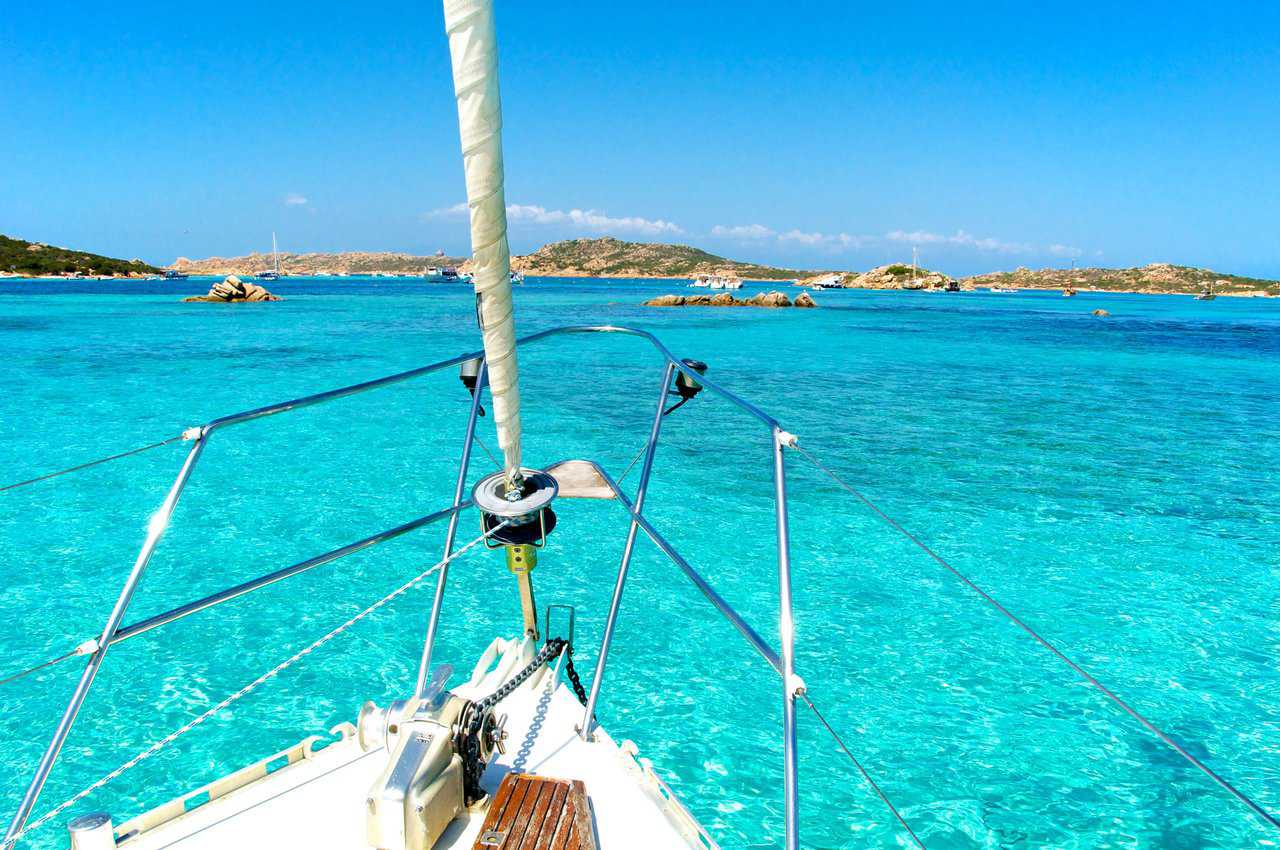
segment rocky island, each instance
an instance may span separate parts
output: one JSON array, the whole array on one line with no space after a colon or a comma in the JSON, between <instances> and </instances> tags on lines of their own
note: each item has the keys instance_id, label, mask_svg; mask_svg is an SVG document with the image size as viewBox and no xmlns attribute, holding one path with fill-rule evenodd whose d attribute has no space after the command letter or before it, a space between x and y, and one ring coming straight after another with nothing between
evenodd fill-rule
<instances>
[{"instance_id":1,"label":"rocky island","mask_svg":"<svg viewBox=\"0 0 1280 850\"><path fill-rule=\"evenodd\" d=\"M880 266L865 272L829 272L798 279L795 285L804 287L876 289L944 289L955 282L954 278L939 272L923 268L914 269L910 264L897 263Z\"/></svg>"},{"instance_id":2,"label":"rocky island","mask_svg":"<svg viewBox=\"0 0 1280 850\"><path fill-rule=\"evenodd\" d=\"M23 277L126 277L139 278L159 273L158 269L137 259L125 260L0 235L0 275Z\"/></svg>"},{"instance_id":3,"label":"rocky island","mask_svg":"<svg viewBox=\"0 0 1280 850\"><path fill-rule=\"evenodd\" d=\"M996 286L1024 289L1066 289L1155 294L1196 294L1209 289L1219 295L1252 296L1280 296L1280 281L1226 274L1206 269L1162 263L1154 263L1142 267L1117 269L1099 268L1059 269L1047 268L1036 270L1021 267L1012 272L997 272L965 278L961 283L972 288Z\"/></svg>"},{"instance_id":4,"label":"rocky island","mask_svg":"<svg viewBox=\"0 0 1280 850\"><path fill-rule=\"evenodd\" d=\"M1026 268L955 278L939 271L895 262L863 271L847 270L807 271L732 260L688 245L634 242L603 237L552 242L529 254L512 256L512 268L529 276L664 279L690 279L700 275L715 275L762 281L792 282L812 288L969 290L986 288L1124 292L1151 294L1197 294L1207 291L1224 296L1280 296L1280 281L1228 274L1208 269L1162 263L1130 268ZM123 260L0 236L0 277L59 277L118 276L140 278L157 274L159 270L139 260ZM280 253L281 273L291 275L368 275L421 276L429 267L454 267L466 273L472 267L468 258L434 254L359 251L336 253ZM253 276L272 266L271 254L253 253L237 257L179 258L167 268L189 275Z\"/></svg>"},{"instance_id":5,"label":"rocky island","mask_svg":"<svg viewBox=\"0 0 1280 850\"><path fill-rule=\"evenodd\" d=\"M1220 295L1280 295L1280 281L1251 278L1186 266L1157 263L1138 268L1022 269L957 278L929 268L912 269L909 263L891 263L863 271L847 270L807 271L732 260L687 245L632 242L604 237L552 242L529 254L512 256L512 268L530 276L671 279L689 279L705 273L761 281L794 281L801 287L872 289L933 289L971 290L993 287L1056 290L1070 289L1161 294L1196 294L1210 288ZM468 258L386 252L280 254L281 268L287 274L324 275L419 275L430 266L454 266L465 272L471 270ZM269 267L269 254L251 254L232 258L216 257L198 261L181 258L169 268L190 274L251 275Z\"/></svg>"}]
</instances>

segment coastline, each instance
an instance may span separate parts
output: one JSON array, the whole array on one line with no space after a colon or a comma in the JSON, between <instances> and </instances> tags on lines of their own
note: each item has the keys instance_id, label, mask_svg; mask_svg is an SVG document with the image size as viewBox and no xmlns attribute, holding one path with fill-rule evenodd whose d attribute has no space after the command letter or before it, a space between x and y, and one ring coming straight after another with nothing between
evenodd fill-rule
<instances>
[{"instance_id":1,"label":"coastline","mask_svg":"<svg viewBox=\"0 0 1280 850\"><path fill-rule=\"evenodd\" d=\"M530 280L544 278L649 281L665 283L673 281L692 281L690 276L639 274L590 274L577 269L553 273L526 273ZM82 277L60 276L32 276L0 271L0 282L7 281L102 283L136 282L161 283L163 279L127 275ZM349 279L422 280L422 274L381 272L371 273L317 273L291 274L286 272L281 275L281 280L298 279L330 279L337 281ZM1087 288L1076 286L1077 294L1100 294L1196 297L1197 292L1181 290ZM1265 299L1280 298L1280 292L1270 293L1264 290L1220 291L1214 294L1220 298L1246 298ZM903 292L927 291L873 286L846 286L824 291ZM784 285L793 278L741 278L746 283L761 285ZM1021 292L1061 292L1061 287L1051 286L1021 285L1015 288ZM227 276L221 273L209 272L205 273L190 273L188 279L214 279ZM987 286L964 288L962 292L983 292L989 290ZM793 284L803 289L812 289L797 283Z\"/></svg>"}]
</instances>

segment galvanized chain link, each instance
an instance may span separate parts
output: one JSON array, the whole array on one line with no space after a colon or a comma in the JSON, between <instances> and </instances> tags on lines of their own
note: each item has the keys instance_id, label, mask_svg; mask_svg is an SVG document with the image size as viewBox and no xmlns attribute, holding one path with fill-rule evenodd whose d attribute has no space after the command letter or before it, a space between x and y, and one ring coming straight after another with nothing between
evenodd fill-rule
<instances>
[{"instance_id":1,"label":"galvanized chain link","mask_svg":"<svg viewBox=\"0 0 1280 850\"><path fill-rule=\"evenodd\" d=\"M503 522L453 552L447 557L402 585L240 689L101 778L30 823L0 845L0 849L8 850L21 838L132 768L161 751L180 737L200 725L345 631L363 619L410 590L507 524Z\"/></svg>"}]
</instances>

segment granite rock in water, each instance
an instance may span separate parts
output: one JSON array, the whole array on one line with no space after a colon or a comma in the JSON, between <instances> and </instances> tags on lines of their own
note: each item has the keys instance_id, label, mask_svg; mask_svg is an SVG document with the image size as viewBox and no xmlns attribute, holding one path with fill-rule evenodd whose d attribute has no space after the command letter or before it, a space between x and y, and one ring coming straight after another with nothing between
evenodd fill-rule
<instances>
[{"instance_id":1,"label":"granite rock in water","mask_svg":"<svg viewBox=\"0 0 1280 850\"><path fill-rule=\"evenodd\" d=\"M206 295L184 298L184 302L219 302L223 303L279 301L283 300L257 284L243 282L236 275L230 275L222 281L214 283Z\"/></svg>"},{"instance_id":2,"label":"granite rock in water","mask_svg":"<svg viewBox=\"0 0 1280 850\"><path fill-rule=\"evenodd\" d=\"M754 306L771 307L786 307L791 306L790 300L784 293L777 291L761 293L754 296L745 302Z\"/></svg>"},{"instance_id":3,"label":"granite rock in water","mask_svg":"<svg viewBox=\"0 0 1280 850\"><path fill-rule=\"evenodd\" d=\"M1092 311L1092 315L1096 317L1106 317L1110 315L1108 311L1104 309L1096 309Z\"/></svg>"},{"instance_id":4,"label":"granite rock in water","mask_svg":"<svg viewBox=\"0 0 1280 850\"><path fill-rule=\"evenodd\" d=\"M747 299L738 299L729 293L682 295L663 295L644 302L644 306L666 307L671 306L764 307L789 307L794 305L784 293L777 291L760 293ZM803 307L817 307L816 303L807 292L797 296L794 306Z\"/></svg>"}]
</instances>

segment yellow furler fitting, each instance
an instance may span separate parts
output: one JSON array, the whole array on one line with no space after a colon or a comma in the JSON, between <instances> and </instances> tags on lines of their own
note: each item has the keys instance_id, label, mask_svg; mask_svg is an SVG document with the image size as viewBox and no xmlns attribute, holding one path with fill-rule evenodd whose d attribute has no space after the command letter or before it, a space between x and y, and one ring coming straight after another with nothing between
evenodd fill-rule
<instances>
[{"instance_id":1,"label":"yellow furler fitting","mask_svg":"<svg viewBox=\"0 0 1280 850\"><path fill-rule=\"evenodd\" d=\"M505 546L507 565L509 569L517 578L525 633L532 636L534 640L538 640L537 616L531 577L531 573L537 562L536 546L527 544L510 544Z\"/></svg>"},{"instance_id":2,"label":"yellow furler fitting","mask_svg":"<svg viewBox=\"0 0 1280 850\"><path fill-rule=\"evenodd\" d=\"M527 574L533 570L537 562L537 550L535 546L528 544L513 544L505 546L506 552L506 559L508 568L514 575Z\"/></svg>"}]
</instances>

